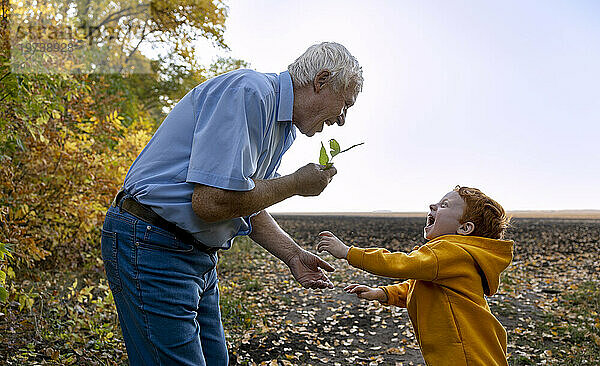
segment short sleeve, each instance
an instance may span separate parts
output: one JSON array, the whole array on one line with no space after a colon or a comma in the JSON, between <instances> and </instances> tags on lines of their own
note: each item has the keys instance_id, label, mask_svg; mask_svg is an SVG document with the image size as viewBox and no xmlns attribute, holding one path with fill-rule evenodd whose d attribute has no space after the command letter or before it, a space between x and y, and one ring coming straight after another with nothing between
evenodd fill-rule
<instances>
[{"instance_id":1,"label":"short sleeve","mask_svg":"<svg viewBox=\"0 0 600 366\"><path fill-rule=\"evenodd\" d=\"M254 90L244 87L236 88L226 88L218 93L211 93L205 96L194 98L194 109L196 121L188 171L186 181L224 189L242 191L254 189L254 183L251 178L256 170L263 139L263 131L267 118L264 103Z\"/></svg>"}]
</instances>

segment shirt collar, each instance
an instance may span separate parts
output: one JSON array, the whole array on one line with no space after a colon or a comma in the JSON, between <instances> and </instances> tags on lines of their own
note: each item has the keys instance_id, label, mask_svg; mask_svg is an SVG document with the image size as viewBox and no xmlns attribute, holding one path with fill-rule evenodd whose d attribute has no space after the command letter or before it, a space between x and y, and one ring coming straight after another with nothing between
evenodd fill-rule
<instances>
[{"instance_id":1,"label":"shirt collar","mask_svg":"<svg viewBox=\"0 0 600 366\"><path fill-rule=\"evenodd\" d=\"M293 93L293 86L291 77L288 71L285 71L279 74L279 93L280 99L278 112L277 119L279 121L292 121L293 105L294 96Z\"/></svg>"}]
</instances>

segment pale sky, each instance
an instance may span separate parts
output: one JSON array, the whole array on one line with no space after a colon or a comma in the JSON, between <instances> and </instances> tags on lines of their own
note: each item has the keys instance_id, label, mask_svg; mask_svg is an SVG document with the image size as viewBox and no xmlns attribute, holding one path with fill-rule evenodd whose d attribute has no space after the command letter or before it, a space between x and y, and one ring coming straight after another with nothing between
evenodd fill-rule
<instances>
[{"instance_id":1,"label":"pale sky","mask_svg":"<svg viewBox=\"0 0 600 366\"><path fill-rule=\"evenodd\" d=\"M259 72L281 72L310 45L323 41L335 41L346 46L363 67L364 86L343 127L333 126L310 138L300 134L284 157L279 173L288 174L309 162L317 162L320 143L335 137L343 148L359 142L366 143L334 159L338 173L323 193L315 198L294 197L272 207L271 212L427 211L429 203L436 202L457 184L479 188L509 210L548 209L600 209L600 2L594 1L323 1L290 1L230 0L225 38L232 52L219 54L244 59ZM216 54L199 41L198 47L206 48L202 61L209 64Z\"/></svg>"}]
</instances>

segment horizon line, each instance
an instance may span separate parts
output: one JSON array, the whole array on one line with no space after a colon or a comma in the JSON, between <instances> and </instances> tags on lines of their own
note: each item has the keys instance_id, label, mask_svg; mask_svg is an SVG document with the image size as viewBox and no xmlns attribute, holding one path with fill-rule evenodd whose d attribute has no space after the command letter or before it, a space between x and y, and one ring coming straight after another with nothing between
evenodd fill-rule
<instances>
[{"instance_id":1,"label":"horizon line","mask_svg":"<svg viewBox=\"0 0 600 366\"><path fill-rule=\"evenodd\" d=\"M374 211L344 211L336 212L332 211L314 212L291 212L287 211L275 212L268 212L273 215L288 216L357 216L380 217L422 217L426 215L428 211L410 211L406 212L386 210L376 210ZM581 218L600 219L600 210L596 209L561 209L559 210L511 210L506 212L508 216L516 218Z\"/></svg>"}]
</instances>

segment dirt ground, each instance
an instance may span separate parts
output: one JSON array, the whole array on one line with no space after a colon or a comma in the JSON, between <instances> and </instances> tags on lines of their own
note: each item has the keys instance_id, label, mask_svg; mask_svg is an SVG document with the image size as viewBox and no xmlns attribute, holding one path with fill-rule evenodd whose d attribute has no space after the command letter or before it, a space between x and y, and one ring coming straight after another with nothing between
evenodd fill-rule
<instances>
[{"instance_id":1,"label":"dirt ground","mask_svg":"<svg viewBox=\"0 0 600 366\"><path fill-rule=\"evenodd\" d=\"M277 299L267 305L268 309L261 335L246 334L239 344L231 347L232 364L307 365L424 365L406 310L394 307L387 307L346 294L341 289L351 283L377 285L395 282L359 271L330 256L324 257L336 267L336 272L330 276L335 286L333 290L305 290L291 282L286 267L264 255L264 267L254 273L270 285L267 293L257 294L256 302L263 294ZM598 258L600 231L600 220L544 219L515 219L507 237L516 241L514 262L503 276L499 293L488 299L492 311L507 330L509 339L509 360L512 365L563 364L562 360L586 359L584 351L577 348L587 343L595 344L594 332L582 331L581 336L585 339L575 339L576 321L561 325L559 319L574 304L564 303L563 296L589 282L598 284L600 265ZM393 250L410 250L414 245L423 243L422 234L423 218L404 218L312 216L286 216L275 217L282 227L306 248L314 247L316 236L321 230L330 230L349 244L364 247L383 247ZM595 318L588 319L598 322L598 314L593 310L588 314ZM595 364L593 358L583 363Z\"/></svg>"},{"instance_id":2,"label":"dirt ground","mask_svg":"<svg viewBox=\"0 0 600 366\"><path fill-rule=\"evenodd\" d=\"M305 290L292 279L286 266L246 238L242 238L229 250L221 252L218 269L220 278L221 308L232 365L424 365L405 309L384 306L343 293L343 287L350 283L377 285L395 282L359 271L328 255L323 257L337 268L330 276L336 288L329 290ZM502 276L498 294L488 298L491 310L508 331L509 365L558 365L563 366L600 365L600 219L516 218L508 232L508 238L515 241L515 259ZM99 254L92 254L86 267L50 272L37 268L17 274L21 295L0 311L0 365L127 365L127 357L112 297L108 288ZM414 245L423 243L422 234L424 218L398 217L308 216L275 216L281 226L304 248L313 250L319 231L330 230L349 244L361 247L383 247L393 250L409 251Z\"/></svg>"}]
</instances>

